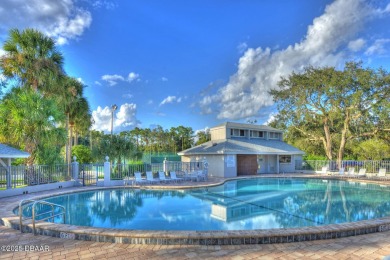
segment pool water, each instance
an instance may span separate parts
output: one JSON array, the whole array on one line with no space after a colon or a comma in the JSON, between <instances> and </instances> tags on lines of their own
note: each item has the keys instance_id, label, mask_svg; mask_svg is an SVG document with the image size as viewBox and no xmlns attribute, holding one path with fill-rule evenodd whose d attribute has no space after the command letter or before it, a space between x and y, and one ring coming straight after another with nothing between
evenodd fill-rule
<instances>
[{"instance_id":1,"label":"pool water","mask_svg":"<svg viewBox=\"0 0 390 260\"><path fill-rule=\"evenodd\" d=\"M372 184L367 184L336 180L268 178L229 181L222 185L204 189L172 190L152 190L123 188L74 193L45 199L46 201L62 205L66 208L66 224L85 226L134 230L243 230L285 228L322 225L357 221L385 217L390 215L390 187ZM23 214L31 216L31 208L27 208ZM58 216L54 221L62 224L62 219ZM46 210L43 205L39 210Z\"/></svg>"}]
</instances>

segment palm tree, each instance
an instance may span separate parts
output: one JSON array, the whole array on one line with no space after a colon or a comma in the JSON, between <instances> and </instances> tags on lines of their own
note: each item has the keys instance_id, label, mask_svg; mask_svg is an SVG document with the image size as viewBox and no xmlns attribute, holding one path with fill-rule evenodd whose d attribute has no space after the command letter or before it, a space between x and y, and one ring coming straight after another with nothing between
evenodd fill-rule
<instances>
[{"instance_id":1,"label":"palm tree","mask_svg":"<svg viewBox=\"0 0 390 260\"><path fill-rule=\"evenodd\" d=\"M55 103L52 99L48 99L42 98L42 95L28 88L14 88L5 96L0 104L0 142L4 142L12 144L22 148L32 155L27 160L27 164L31 165L36 162L40 154L45 154L41 150L56 146L64 140L64 132L56 128L56 122L62 120L63 114L58 109Z\"/></svg>"},{"instance_id":2,"label":"palm tree","mask_svg":"<svg viewBox=\"0 0 390 260\"><path fill-rule=\"evenodd\" d=\"M90 112L89 105L87 101L83 96L84 85L76 79L71 77L67 77L62 77L62 90L56 97L58 105L62 108L64 112L66 117L65 124L66 131L68 134L68 139L65 150L66 155L66 162L69 163L71 162L71 150L72 144L73 130L76 125L80 129L84 128L87 129L90 127L91 117Z\"/></svg>"},{"instance_id":3,"label":"palm tree","mask_svg":"<svg viewBox=\"0 0 390 260\"><path fill-rule=\"evenodd\" d=\"M21 81L23 87L30 87L36 91L40 90L43 94L48 95L58 92L59 84L57 84L59 76L63 75L63 55L56 49L54 40L40 32L33 29L27 29L21 32L17 29L12 29L8 38L4 44L3 47L5 54L0 60L0 67L6 77L15 78Z\"/></svg>"}]
</instances>

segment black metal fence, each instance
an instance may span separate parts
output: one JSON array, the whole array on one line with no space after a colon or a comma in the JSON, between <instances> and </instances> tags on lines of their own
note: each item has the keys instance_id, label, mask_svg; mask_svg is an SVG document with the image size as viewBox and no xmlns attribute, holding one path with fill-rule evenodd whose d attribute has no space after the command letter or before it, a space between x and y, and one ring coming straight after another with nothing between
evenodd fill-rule
<instances>
[{"instance_id":1,"label":"black metal fence","mask_svg":"<svg viewBox=\"0 0 390 260\"><path fill-rule=\"evenodd\" d=\"M45 184L66 181L71 180L72 166L67 164L65 165L45 165L23 166L0 166L0 189L6 189Z\"/></svg>"},{"instance_id":2,"label":"black metal fence","mask_svg":"<svg viewBox=\"0 0 390 260\"><path fill-rule=\"evenodd\" d=\"M104 180L104 164L83 164L79 166L79 177L78 175L79 180L83 180L82 181L83 186L96 185L98 181L99 178Z\"/></svg>"}]
</instances>

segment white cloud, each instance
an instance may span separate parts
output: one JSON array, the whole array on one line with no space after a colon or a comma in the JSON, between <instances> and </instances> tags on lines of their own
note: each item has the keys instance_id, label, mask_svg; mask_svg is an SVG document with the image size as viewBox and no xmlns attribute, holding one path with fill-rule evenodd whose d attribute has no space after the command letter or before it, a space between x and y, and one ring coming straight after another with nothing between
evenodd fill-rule
<instances>
[{"instance_id":1,"label":"white cloud","mask_svg":"<svg viewBox=\"0 0 390 260\"><path fill-rule=\"evenodd\" d=\"M0 57L4 56L6 53L1 47L0 50Z\"/></svg>"},{"instance_id":2,"label":"white cloud","mask_svg":"<svg viewBox=\"0 0 390 260\"><path fill-rule=\"evenodd\" d=\"M264 121L264 125L268 125L276 119L277 113L271 112L269 115L268 119L267 119L265 123Z\"/></svg>"},{"instance_id":3,"label":"white cloud","mask_svg":"<svg viewBox=\"0 0 390 260\"><path fill-rule=\"evenodd\" d=\"M77 80L78 81L82 84L84 85L85 83L81 77L77 78Z\"/></svg>"},{"instance_id":4,"label":"white cloud","mask_svg":"<svg viewBox=\"0 0 390 260\"><path fill-rule=\"evenodd\" d=\"M116 85L118 82L119 81L124 81L124 78L122 76L115 74L113 75L104 75L100 78L103 80L107 82L108 82L109 85L112 86Z\"/></svg>"},{"instance_id":5,"label":"white cloud","mask_svg":"<svg viewBox=\"0 0 390 260\"><path fill-rule=\"evenodd\" d=\"M245 52L248 48L248 46L246 42L241 42L237 47L237 49L240 54Z\"/></svg>"},{"instance_id":6,"label":"white cloud","mask_svg":"<svg viewBox=\"0 0 390 260\"><path fill-rule=\"evenodd\" d=\"M134 81L140 81L140 75L134 72L130 72L126 78L122 76L117 74L109 75L104 75L100 78L103 80L107 82L111 86L118 84L118 82L122 81L126 81L130 83Z\"/></svg>"},{"instance_id":7,"label":"white cloud","mask_svg":"<svg viewBox=\"0 0 390 260\"><path fill-rule=\"evenodd\" d=\"M54 38L58 44L64 44L68 42L68 40L80 37L90 25L92 21L92 16L90 12L76 5L78 1L68 0L59 0L55 1L49 0L31 0L27 1L23 0L2 0L0 4L0 33L7 33L10 28L17 28L21 29L30 28L35 28Z\"/></svg>"},{"instance_id":8,"label":"white cloud","mask_svg":"<svg viewBox=\"0 0 390 260\"><path fill-rule=\"evenodd\" d=\"M183 100L182 99L181 97L171 96L166 97L162 102L161 100L160 106L171 103L179 103Z\"/></svg>"},{"instance_id":9,"label":"white cloud","mask_svg":"<svg viewBox=\"0 0 390 260\"><path fill-rule=\"evenodd\" d=\"M386 45L390 43L390 39L377 39L365 52L365 54L370 56L371 55L377 54L381 55L386 53L388 52L387 48L385 48Z\"/></svg>"},{"instance_id":10,"label":"white cloud","mask_svg":"<svg viewBox=\"0 0 390 260\"><path fill-rule=\"evenodd\" d=\"M136 104L130 103L125 103L120 106L114 113L114 131L116 131L133 128L139 125L140 123L136 116L137 111ZM92 111L92 115L94 119L95 123L93 127L94 130L110 132L111 130L112 111L110 107L107 106L103 108L99 106L96 110Z\"/></svg>"},{"instance_id":11,"label":"white cloud","mask_svg":"<svg viewBox=\"0 0 390 260\"><path fill-rule=\"evenodd\" d=\"M114 2L102 0L97 0L92 3L92 6L97 9L102 8L104 8L108 10L112 10L116 8L117 6L118 5L114 3Z\"/></svg>"},{"instance_id":12,"label":"white cloud","mask_svg":"<svg viewBox=\"0 0 390 260\"><path fill-rule=\"evenodd\" d=\"M161 81L165 82L169 80L167 79L169 78L163 77L162 76Z\"/></svg>"},{"instance_id":13,"label":"white cloud","mask_svg":"<svg viewBox=\"0 0 390 260\"><path fill-rule=\"evenodd\" d=\"M269 91L278 87L277 83L282 76L287 76L293 71L299 72L306 66L310 65L317 66L336 66L344 63L347 53L346 46L361 28L365 20L376 12L362 1L350 0L337 0L326 6L324 14L314 19L312 24L308 27L306 35L302 41L281 50L277 50L272 52L270 48L249 48L239 60L237 72L229 78L229 82L214 94L203 97L199 104L203 113L217 112L218 119L241 119L256 116L262 108L273 105L273 101Z\"/></svg>"},{"instance_id":14,"label":"white cloud","mask_svg":"<svg viewBox=\"0 0 390 260\"><path fill-rule=\"evenodd\" d=\"M93 82L97 85L101 86L102 84L98 81Z\"/></svg>"},{"instance_id":15,"label":"white cloud","mask_svg":"<svg viewBox=\"0 0 390 260\"><path fill-rule=\"evenodd\" d=\"M134 96L132 94L128 93L127 94L123 94L122 97L128 99L130 99Z\"/></svg>"},{"instance_id":16,"label":"white cloud","mask_svg":"<svg viewBox=\"0 0 390 260\"><path fill-rule=\"evenodd\" d=\"M122 105L121 105L119 110L117 114L116 113L116 118L114 122L115 127L118 128L129 128L129 127L133 128L139 125L140 121L136 118L137 109L136 104L132 103L126 103Z\"/></svg>"},{"instance_id":17,"label":"white cloud","mask_svg":"<svg viewBox=\"0 0 390 260\"><path fill-rule=\"evenodd\" d=\"M134 81L135 80L139 81L140 80L139 78L139 74L132 72L130 72L128 76L128 79L126 79L130 82Z\"/></svg>"},{"instance_id":18,"label":"white cloud","mask_svg":"<svg viewBox=\"0 0 390 260\"><path fill-rule=\"evenodd\" d=\"M359 51L365 46L366 42L364 39L360 38L349 42L348 44L348 48L352 51L355 52Z\"/></svg>"},{"instance_id":19,"label":"white cloud","mask_svg":"<svg viewBox=\"0 0 390 260\"><path fill-rule=\"evenodd\" d=\"M152 105L154 103L153 100L148 100L147 104L150 105Z\"/></svg>"}]
</instances>

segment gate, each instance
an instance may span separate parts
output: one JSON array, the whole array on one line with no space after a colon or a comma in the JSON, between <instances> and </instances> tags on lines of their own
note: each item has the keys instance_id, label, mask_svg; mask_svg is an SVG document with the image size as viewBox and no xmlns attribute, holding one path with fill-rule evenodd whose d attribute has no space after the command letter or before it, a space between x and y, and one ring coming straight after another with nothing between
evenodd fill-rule
<instances>
[{"instance_id":1,"label":"gate","mask_svg":"<svg viewBox=\"0 0 390 260\"><path fill-rule=\"evenodd\" d=\"M83 181L82 182L83 186L97 185L98 179L100 178L104 179L104 165L102 164L81 164L79 168L79 179Z\"/></svg>"}]
</instances>

